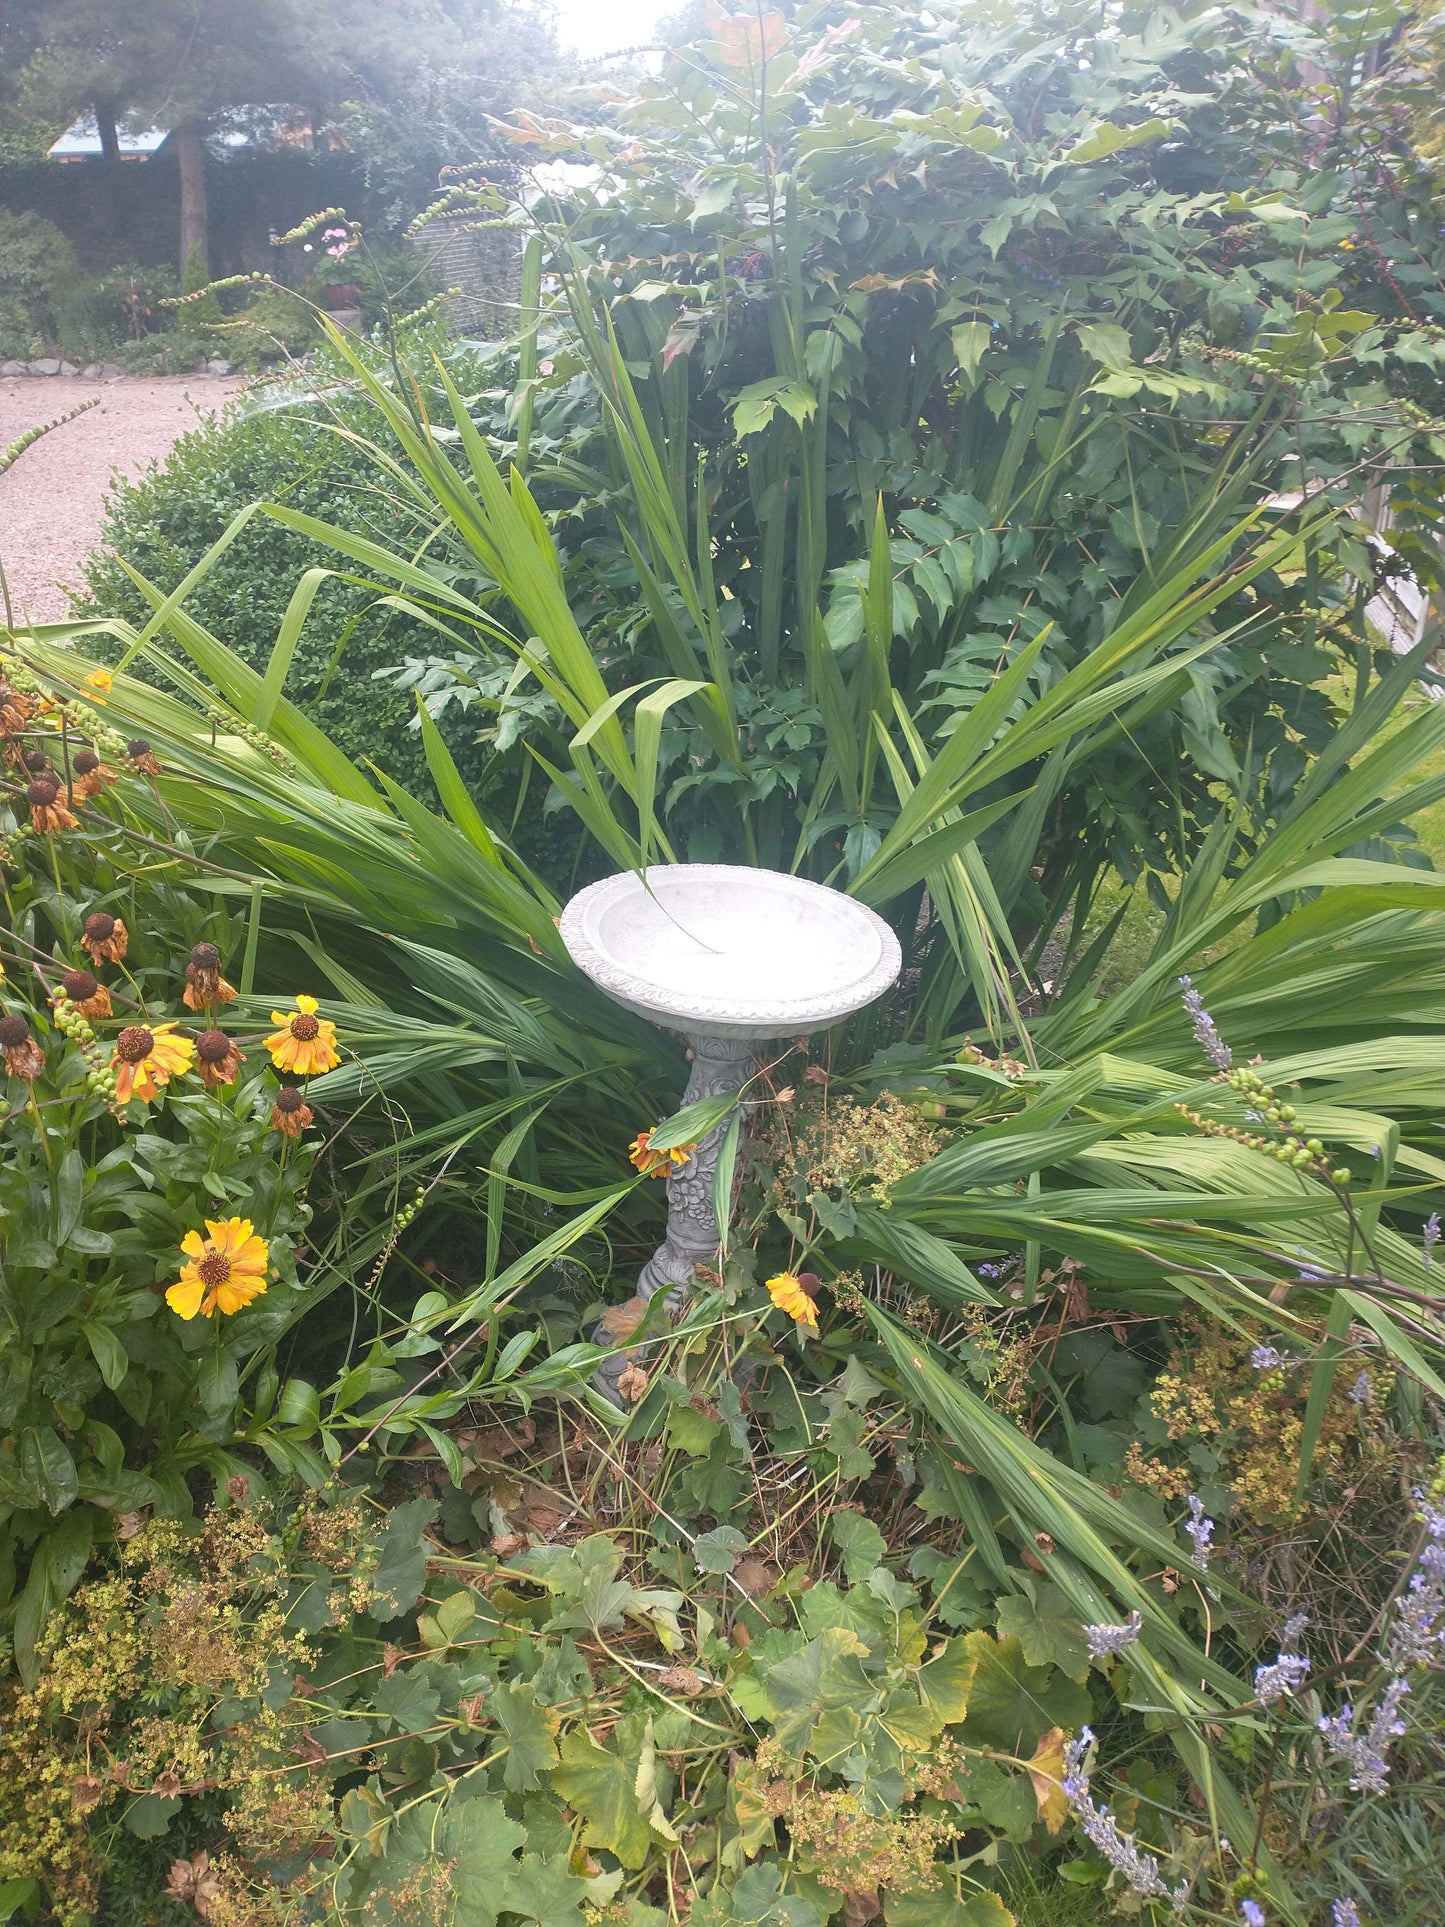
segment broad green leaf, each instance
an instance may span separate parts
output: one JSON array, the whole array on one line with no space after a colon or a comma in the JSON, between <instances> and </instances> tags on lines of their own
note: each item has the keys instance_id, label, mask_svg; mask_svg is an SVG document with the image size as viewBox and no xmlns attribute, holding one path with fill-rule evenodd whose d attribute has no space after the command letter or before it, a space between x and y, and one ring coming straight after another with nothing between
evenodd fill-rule
<instances>
[{"instance_id":1,"label":"broad green leaf","mask_svg":"<svg viewBox=\"0 0 1445 1927\"><path fill-rule=\"evenodd\" d=\"M527 1681L502 1682L489 1697L488 1706L504 1732L506 1752L503 1761L503 1782L509 1791L520 1792L534 1788L556 1763L557 1753L554 1737L561 1719L552 1709L537 1706L534 1685Z\"/></svg>"},{"instance_id":2,"label":"broad green leaf","mask_svg":"<svg viewBox=\"0 0 1445 1927\"><path fill-rule=\"evenodd\" d=\"M425 1585L428 1551L424 1532L439 1510L435 1501L420 1498L406 1501L394 1508L380 1537L378 1564L370 1580L373 1598L370 1610L373 1616L384 1621L397 1617L415 1604Z\"/></svg>"},{"instance_id":3,"label":"broad green leaf","mask_svg":"<svg viewBox=\"0 0 1445 1927\"><path fill-rule=\"evenodd\" d=\"M643 1866L650 1849L652 1834L635 1794L636 1762L628 1763L615 1752L599 1744L585 1728L574 1728L563 1738L560 1762L552 1772L552 1789L584 1818L583 1843L613 1852L624 1866L635 1870Z\"/></svg>"},{"instance_id":4,"label":"broad green leaf","mask_svg":"<svg viewBox=\"0 0 1445 1927\"><path fill-rule=\"evenodd\" d=\"M1047 1581L1037 1582L1033 1601L1022 1593L1003 1596L998 1603L998 1625L1001 1636L1016 1635L1024 1658L1031 1667L1053 1666L1081 1684L1089 1675L1089 1655L1082 1624L1059 1589Z\"/></svg>"},{"instance_id":5,"label":"broad green leaf","mask_svg":"<svg viewBox=\"0 0 1445 1927\"><path fill-rule=\"evenodd\" d=\"M982 1631L962 1635L963 1643L977 1662L969 1691L964 1733L966 1743L992 1747L1018 1758L1029 1759L1043 1735L1056 1725L1073 1732L1088 1722L1092 1707L1088 1693L1052 1668L1027 1665L1019 1639L1013 1636L996 1639Z\"/></svg>"}]
</instances>

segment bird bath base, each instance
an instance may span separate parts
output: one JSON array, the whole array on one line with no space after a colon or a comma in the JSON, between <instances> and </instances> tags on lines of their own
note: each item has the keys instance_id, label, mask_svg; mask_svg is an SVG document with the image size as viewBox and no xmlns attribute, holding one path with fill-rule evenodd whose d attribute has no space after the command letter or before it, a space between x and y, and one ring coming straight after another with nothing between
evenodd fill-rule
<instances>
[{"instance_id":1,"label":"bird bath base","mask_svg":"<svg viewBox=\"0 0 1445 1927\"><path fill-rule=\"evenodd\" d=\"M873 911L834 890L781 873L727 865L674 865L614 876L579 892L567 905L559 924L563 941L576 964L615 1000L659 1025L683 1034L693 1054L684 1103L742 1088L755 1073L755 1049L763 1042L824 1029L875 1000L898 978L902 953L893 931ZM662 1289L682 1299L698 1265L713 1262L721 1245L713 1187L727 1120L701 1139L685 1167L667 1180L667 1235L641 1272L636 1295L645 1302ZM616 1386L626 1361L618 1354L599 1370L598 1387L620 1404ZM597 1342L611 1342L604 1322Z\"/></svg>"}]
</instances>

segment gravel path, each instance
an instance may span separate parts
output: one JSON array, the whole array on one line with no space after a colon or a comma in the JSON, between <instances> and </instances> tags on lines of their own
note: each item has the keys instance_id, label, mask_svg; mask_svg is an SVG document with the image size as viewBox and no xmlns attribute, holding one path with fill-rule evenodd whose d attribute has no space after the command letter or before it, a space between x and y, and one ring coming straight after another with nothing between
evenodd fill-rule
<instances>
[{"instance_id":1,"label":"gravel path","mask_svg":"<svg viewBox=\"0 0 1445 1927\"><path fill-rule=\"evenodd\" d=\"M105 381L60 376L0 380L0 449L34 425L52 419L94 395L102 397L98 406L40 439L0 476L0 552L16 621L59 621L71 614L67 585L79 584L82 560L98 543L103 520L102 501L115 472L130 478L167 453L175 439L245 386L244 377L123 377Z\"/></svg>"}]
</instances>

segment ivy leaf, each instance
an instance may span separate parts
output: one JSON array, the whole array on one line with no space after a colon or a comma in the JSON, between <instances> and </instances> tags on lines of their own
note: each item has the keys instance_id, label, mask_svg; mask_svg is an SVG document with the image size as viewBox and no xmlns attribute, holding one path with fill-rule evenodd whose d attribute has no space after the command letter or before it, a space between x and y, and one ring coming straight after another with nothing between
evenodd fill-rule
<instances>
[{"instance_id":1,"label":"ivy leaf","mask_svg":"<svg viewBox=\"0 0 1445 1927\"><path fill-rule=\"evenodd\" d=\"M373 1597L370 1608L373 1617L383 1621L396 1618L415 1604L426 1582L427 1547L423 1534L439 1508L434 1501L418 1498L394 1507L379 1540L379 1561L371 1579Z\"/></svg>"},{"instance_id":2,"label":"ivy leaf","mask_svg":"<svg viewBox=\"0 0 1445 1927\"><path fill-rule=\"evenodd\" d=\"M636 1766L629 1766L619 1755L599 1745L585 1729L574 1729L563 1739L560 1762L552 1772L552 1789L584 1818L583 1843L613 1852L626 1868L637 1870L645 1863L651 1843L651 1830L640 1808L635 1791Z\"/></svg>"},{"instance_id":3,"label":"ivy leaf","mask_svg":"<svg viewBox=\"0 0 1445 1927\"><path fill-rule=\"evenodd\" d=\"M873 1684L861 1663L869 1648L847 1628L830 1627L799 1652L771 1666L763 1686L776 1740L794 1758L805 1753L818 1720L829 1710L866 1706L875 1697Z\"/></svg>"},{"instance_id":4,"label":"ivy leaf","mask_svg":"<svg viewBox=\"0 0 1445 1927\"><path fill-rule=\"evenodd\" d=\"M832 1538L842 1557L849 1584L861 1584L883 1559L887 1550L887 1542L878 1527L862 1513L838 1510L831 1517Z\"/></svg>"},{"instance_id":5,"label":"ivy leaf","mask_svg":"<svg viewBox=\"0 0 1445 1927\"><path fill-rule=\"evenodd\" d=\"M702 1570L711 1573L726 1573L732 1571L740 1555L747 1550L748 1540L744 1534L733 1526L721 1526L699 1536L693 1545L693 1556Z\"/></svg>"},{"instance_id":6,"label":"ivy leaf","mask_svg":"<svg viewBox=\"0 0 1445 1927\"><path fill-rule=\"evenodd\" d=\"M1031 1667L1025 1661L1019 1638L1011 1636L996 1640L984 1631L962 1635L962 1643L977 1661L968 1692L966 1726L967 1743L989 1746L1016 1757L1027 1758L1050 1727L1057 1725L1073 1731L1087 1722L1092 1708L1087 1692L1063 1678L1053 1668Z\"/></svg>"},{"instance_id":7,"label":"ivy leaf","mask_svg":"<svg viewBox=\"0 0 1445 1927\"><path fill-rule=\"evenodd\" d=\"M1087 1678L1090 1662L1084 1630L1061 1589L1046 1581L1036 1586L1034 1600L1021 1593L1000 1598L997 1611L999 1633L1018 1637L1024 1658L1030 1666L1055 1666L1079 1683Z\"/></svg>"},{"instance_id":8,"label":"ivy leaf","mask_svg":"<svg viewBox=\"0 0 1445 1927\"><path fill-rule=\"evenodd\" d=\"M527 1852L506 1882L504 1891L499 1897L500 1910L517 1914L539 1923L539 1927L582 1927L586 1917L581 1910L587 1895L587 1884L569 1871L566 1853L546 1856Z\"/></svg>"},{"instance_id":9,"label":"ivy leaf","mask_svg":"<svg viewBox=\"0 0 1445 1927\"><path fill-rule=\"evenodd\" d=\"M424 1732L435 1723L440 1704L440 1695L435 1685L417 1668L398 1669L390 1678L383 1678L376 1685L373 1697L376 1710L391 1719L401 1732L415 1734Z\"/></svg>"},{"instance_id":10,"label":"ivy leaf","mask_svg":"<svg viewBox=\"0 0 1445 1927\"><path fill-rule=\"evenodd\" d=\"M557 1713L537 1707L534 1682L500 1683L491 1696L489 1707L506 1737L507 1750L503 1758L503 1784L511 1792L527 1791L538 1785L540 1775L549 1772L558 1758L553 1736L560 1722Z\"/></svg>"},{"instance_id":11,"label":"ivy leaf","mask_svg":"<svg viewBox=\"0 0 1445 1927\"><path fill-rule=\"evenodd\" d=\"M1016 1917L995 1893L982 1889L960 1900L946 1885L938 1891L889 1894L885 1910L886 1927L1017 1927Z\"/></svg>"}]
</instances>

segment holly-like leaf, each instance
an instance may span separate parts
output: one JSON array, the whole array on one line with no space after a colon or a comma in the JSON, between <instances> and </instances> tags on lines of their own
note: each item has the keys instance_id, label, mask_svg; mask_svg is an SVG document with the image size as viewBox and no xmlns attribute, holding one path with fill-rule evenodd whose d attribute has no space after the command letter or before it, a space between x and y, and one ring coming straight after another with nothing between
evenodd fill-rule
<instances>
[{"instance_id":1,"label":"holly-like leaf","mask_svg":"<svg viewBox=\"0 0 1445 1927\"><path fill-rule=\"evenodd\" d=\"M618 1754L598 1744L586 1729L574 1729L563 1739L560 1762L552 1772L552 1789L585 1819L583 1843L613 1852L625 1867L636 1870L644 1864L651 1842L651 1831L637 1799L635 1787L637 1762L626 1763Z\"/></svg>"},{"instance_id":2,"label":"holly-like leaf","mask_svg":"<svg viewBox=\"0 0 1445 1927\"><path fill-rule=\"evenodd\" d=\"M1079 323L1075 331L1083 351L1112 372L1121 372L1130 368L1132 361L1132 344L1127 330L1115 323L1102 322L1091 324Z\"/></svg>"},{"instance_id":3,"label":"holly-like leaf","mask_svg":"<svg viewBox=\"0 0 1445 1927\"><path fill-rule=\"evenodd\" d=\"M974 383L982 356L992 338L992 325L980 320L971 320L955 326L952 331L952 345L960 370L971 387Z\"/></svg>"},{"instance_id":4,"label":"holly-like leaf","mask_svg":"<svg viewBox=\"0 0 1445 1927\"><path fill-rule=\"evenodd\" d=\"M1065 164L1077 165L1107 158L1118 152L1164 136L1170 131L1170 124L1159 118L1152 118L1133 127L1121 127L1107 120L1100 122L1091 133L1061 157Z\"/></svg>"},{"instance_id":5,"label":"holly-like leaf","mask_svg":"<svg viewBox=\"0 0 1445 1927\"><path fill-rule=\"evenodd\" d=\"M424 1531L439 1510L435 1502L418 1497L394 1508L379 1540L379 1561L370 1581L373 1595L370 1611L380 1621L397 1617L415 1604L425 1585L427 1553Z\"/></svg>"},{"instance_id":6,"label":"holly-like leaf","mask_svg":"<svg viewBox=\"0 0 1445 1927\"><path fill-rule=\"evenodd\" d=\"M542 1774L549 1772L558 1760L553 1736L560 1722L559 1714L537 1705L534 1682L519 1682L498 1684L487 1704L505 1735L507 1749L503 1758L503 1782L508 1791L521 1792L536 1787Z\"/></svg>"},{"instance_id":7,"label":"holly-like leaf","mask_svg":"<svg viewBox=\"0 0 1445 1927\"><path fill-rule=\"evenodd\" d=\"M1055 1666L1081 1684L1087 1678L1090 1661L1083 1627L1060 1589L1049 1582L1037 1583L1033 1600L1021 1593L1008 1595L998 1600L997 1617L1000 1634L1017 1636L1025 1659L1030 1666Z\"/></svg>"}]
</instances>

